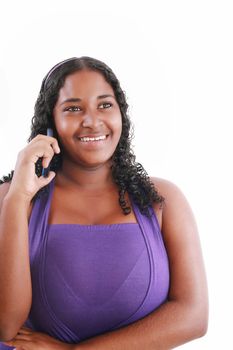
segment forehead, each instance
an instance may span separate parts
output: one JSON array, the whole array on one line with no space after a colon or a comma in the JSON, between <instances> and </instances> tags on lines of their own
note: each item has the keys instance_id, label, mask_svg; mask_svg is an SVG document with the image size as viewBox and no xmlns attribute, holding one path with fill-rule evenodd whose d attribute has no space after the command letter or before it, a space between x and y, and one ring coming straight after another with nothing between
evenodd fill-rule
<instances>
[{"instance_id":1,"label":"forehead","mask_svg":"<svg viewBox=\"0 0 233 350\"><path fill-rule=\"evenodd\" d=\"M74 97L83 98L91 96L95 96L111 92L113 95L113 90L111 86L105 79L101 73L95 71L85 70L81 70L71 74L66 77L65 82L63 86L59 92L59 99L69 97Z\"/></svg>"}]
</instances>

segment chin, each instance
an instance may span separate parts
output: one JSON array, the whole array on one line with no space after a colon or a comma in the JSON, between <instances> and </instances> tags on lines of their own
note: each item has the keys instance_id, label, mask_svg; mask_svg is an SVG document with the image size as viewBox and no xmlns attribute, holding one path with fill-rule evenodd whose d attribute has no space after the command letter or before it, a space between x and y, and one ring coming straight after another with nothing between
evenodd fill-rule
<instances>
[{"instance_id":1,"label":"chin","mask_svg":"<svg viewBox=\"0 0 233 350\"><path fill-rule=\"evenodd\" d=\"M87 162L87 160L80 160L80 159L75 161L76 165L82 167L80 168L84 168L92 170L100 169L99 168L108 166L110 168L112 161L111 163L111 158L103 159L93 159L89 158Z\"/></svg>"}]
</instances>

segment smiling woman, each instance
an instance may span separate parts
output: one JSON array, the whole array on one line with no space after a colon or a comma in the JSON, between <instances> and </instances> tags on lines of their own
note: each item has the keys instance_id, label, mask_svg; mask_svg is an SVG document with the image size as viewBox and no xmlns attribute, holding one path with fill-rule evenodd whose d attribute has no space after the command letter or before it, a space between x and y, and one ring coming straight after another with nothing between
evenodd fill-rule
<instances>
[{"instance_id":1,"label":"smiling woman","mask_svg":"<svg viewBox=\"0 0 233 350\"><path fill-rule=\"evenodd\" d=\"M113 89L99 72L91 71L87 69L68 75L63 86L60 90L58 99L54 109L54 122L65 157L64 162L71 158L79 164L85 167L91 167L105 164L113 155L120 138L122 129L121 112L115 97Z\"/></svg>"},{"instance_id":2,"label":"smiling woman","mask_svg":"<svg viewBox=\"0 0 233 350\"><path fill-rule=\"evenodd\" d=\"M90 350L115 349L142 350L171 349L206 333L208 314L208 304L206 280L197 229L189 204L179 189L168 181L148 176L142 165L136 162L131 146L131 124L127 112L128 106L119 82L110 68L102 62L90 57L68 59L56 65L44 78L35 107L29 143L19 154L15 168L10 177L4 177L0 189L0 338L4 343L0 344L0 350L7 349L11 346L28 350L86 349ZM48 135L47 129L53 129L53 137Z\"/></svg>"}]
</instances>

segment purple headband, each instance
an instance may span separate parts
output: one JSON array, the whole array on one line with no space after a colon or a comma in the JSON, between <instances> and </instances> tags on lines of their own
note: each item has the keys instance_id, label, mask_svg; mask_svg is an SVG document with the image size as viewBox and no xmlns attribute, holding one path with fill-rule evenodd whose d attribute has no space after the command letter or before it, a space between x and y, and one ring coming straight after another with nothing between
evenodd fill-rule
<instances>
[{"instance_id":1,"label":"purple headband","mask_svg":"<svg viewBox=\"0 0 233 350\"><path fill-rule=\"evenodd\" d=\"M68 59L61 61L63 62L60 62L57 64L52 68L51 69L48 73L45 79L44 86L46 85L52 73L60 66L67 62L77 59L77 57L73 57Z\"/></svg>"}]
</instances>

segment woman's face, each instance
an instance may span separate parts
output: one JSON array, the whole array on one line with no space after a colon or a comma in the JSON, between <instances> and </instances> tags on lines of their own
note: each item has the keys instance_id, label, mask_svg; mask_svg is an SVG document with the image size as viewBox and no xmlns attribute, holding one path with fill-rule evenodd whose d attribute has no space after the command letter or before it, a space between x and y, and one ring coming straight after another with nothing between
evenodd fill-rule
<instances>
[{"instance_id":1,"label":"woman's face","mask_svg":"<svg viewBox=\"0 0 233 350\"><path fill-rule=\"evenodd\" d=\"M58 99L53 112L55 125L63 152L63 158L68 159L82 166L89 167L95 167L106 163L112 156L116 148L120 138L122 129L122 122L120 108L115 98L113 89L99 72L87 70L82 70L71 74L66 77L64 85L60 90Z\"/></svg>"}]
</instances>

